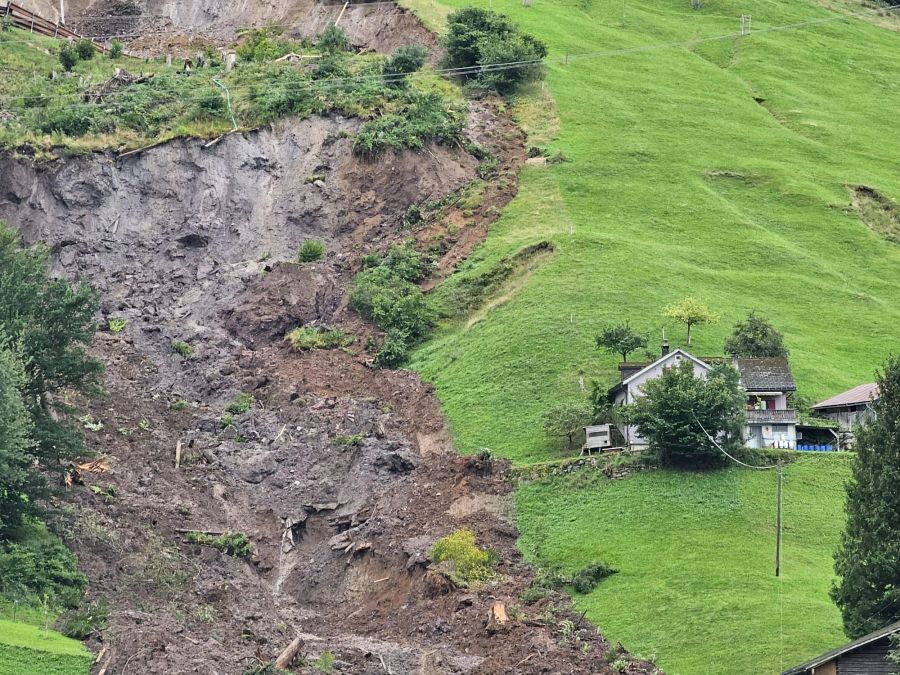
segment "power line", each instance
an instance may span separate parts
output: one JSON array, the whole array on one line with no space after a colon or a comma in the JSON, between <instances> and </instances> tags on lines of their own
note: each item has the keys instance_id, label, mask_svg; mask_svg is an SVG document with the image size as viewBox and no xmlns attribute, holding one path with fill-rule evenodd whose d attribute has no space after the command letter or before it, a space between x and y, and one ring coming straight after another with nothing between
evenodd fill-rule
<instances>
[{"instance_id":1,"label":"power line","mask_svg":"<svg viewBox=\"0 0 900 675\"><path fill-rule=\"evenodd\" d=\"M567 63L571 60L581 60L611 57L693 45L700 43L739 37L740 33L729 33L720 35L613 50L577 53L546 59L532 59L466 67L436 69L428 72L440 75L462 76L503 71L555 63ZM404 76L386 77L380 74L331 79L326 81L315 81L283 87L287 91L304 91L341 86L345 84L366 82L380 79L388 83L398 82L406 79L427 76L427 73L421 71ZM812 25L820 25L827 22L838 21L860 16L900 11L900 6L876 10L871 10L804 22L800 22L762 29L755 29L757 33L793 30ZM32 97L7 95L0 97L0 102L15 100L80 98L82 93L58 94ZM104 100L127 94L121 90L105 95ZM181 99L191 101L202 100L202 96ZM97 104L73 104L77 106L92 106ZM253 91L239 87L234 91ZM0 44L9 43L17 41L0 41ZM29 39L18 42L31 42Z\"/></svg>"}]
</instances>

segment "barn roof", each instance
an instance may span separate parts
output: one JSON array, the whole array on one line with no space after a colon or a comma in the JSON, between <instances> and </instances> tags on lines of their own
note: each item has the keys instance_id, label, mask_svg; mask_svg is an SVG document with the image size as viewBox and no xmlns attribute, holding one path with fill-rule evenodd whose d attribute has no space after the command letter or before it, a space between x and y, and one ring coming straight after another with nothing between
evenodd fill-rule
<instances>
[{"instance_id":1,"label":"barn roof","mask_svg":"<svg viewBox=\"0 0 900 675\"><path fill-rule=\"evenodd\" d=\"M807 662L785 671L780 675L801 675L808 673L814 669L843 655L896 633L900 633L900 621L885 627L838 648L829 651Z\"/></svg>"},{"instance_id":2,"label":"barn roof","mask_svg":"<svg viewBox=\"0 0 900 675\"><path fill-rule=\"evenodd\" d=\"M853 388L819 403L812 407L817 409L848 406L868 403L878 398L879 394L878 384L874 383L868 383L859 385Z\"/></svg>"}]
</instances>

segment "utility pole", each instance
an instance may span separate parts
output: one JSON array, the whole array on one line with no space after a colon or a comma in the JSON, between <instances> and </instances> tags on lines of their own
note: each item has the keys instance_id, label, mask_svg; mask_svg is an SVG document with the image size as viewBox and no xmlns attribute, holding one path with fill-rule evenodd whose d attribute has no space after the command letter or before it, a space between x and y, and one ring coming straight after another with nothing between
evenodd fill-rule
<instances>
[{"instance_id":1,"label":"utility pole","mask_svg":"<svg viewBox=\"0 0 900 675\"><path fill-rule=\"evenodd\" d=\"M783 467L782 460L779 459L777 465L777 504L776 527L776 555L775 576L780 577L781 557L782 516L782 489Z\"/></svg>"}]
</instances>

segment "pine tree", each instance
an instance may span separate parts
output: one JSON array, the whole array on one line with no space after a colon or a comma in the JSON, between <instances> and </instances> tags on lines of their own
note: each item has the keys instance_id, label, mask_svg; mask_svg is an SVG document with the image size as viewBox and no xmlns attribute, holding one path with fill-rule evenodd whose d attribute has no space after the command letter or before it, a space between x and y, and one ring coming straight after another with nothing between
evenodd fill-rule
<instances>
[{"instance_id":1,"label":"pine tree","mask_svg":"<svg viewBox=\"0 0 900 675\"><path fill-rule=\"evenodd\" d=\"M854 639L900 619L900 372L900 357L891 357L878 377L880 396L873 404L874 418L858 430L856 440L856 454L847 488L846 510L848 522L835 558L835 569L840 580L832 590L832 598L841 609L845 633Z\"/></svg>"}]
</instances>

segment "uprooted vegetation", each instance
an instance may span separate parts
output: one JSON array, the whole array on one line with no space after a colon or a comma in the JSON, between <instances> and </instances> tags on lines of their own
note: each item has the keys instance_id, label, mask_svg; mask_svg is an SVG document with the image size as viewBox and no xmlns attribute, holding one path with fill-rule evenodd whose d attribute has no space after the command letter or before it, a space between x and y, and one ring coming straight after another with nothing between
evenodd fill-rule
<instances>
[{"instance_id":1,"label":"uprooted vegetation","mask_svg":"<svg viewBox=\"0 0 900 675\"><path fill-rule=\"evenodd\" d=\"M872 188L862 185L856 185L849 188L851 193L852 203L861 220L870 228L892 242L900 244L900 207L896 202Z\"/></svg>"},{"instance_id":2,"label":"uprooted vegetation","mask_svg":"<svg viewBox=\"0 0 900 675\"><path fill-rule=\"evenodd\" d=\"M431 558L436 564L447 563L450 576L456 584L462 587L467 587L485 583L496 578L495 568L497 561L497 554L490 550L481 549L477 546L475 533L471 529L463 528L452 533L438 540L434 545L431 552Z\"/></svg>"},{"instance_id":3,"label":"uprooted vegetation","mask_svg":"<svg viewBox=\"0 0 900 675\"><path fill-rule=\"evenodd\" d=\"M0 80L0 113L5 124L0 128L0 147L27 149L31 152L47 153L58 147L74 153L112 147L123 149L136 148L183 136L214 138L235 129L251 129L287 116L304 117L337 113L364 119L356 149L360 155L376 156L388 148L421 148L428 143L460 144L465 105L451 86L429 71L410 77L425 61L406 50L392 57L352 52L339 28L329 28L316 45L282 38L273 30L253 30L242 36L235 68L228 70L219 52L209 49L188 69L184 64L168 65L161 59L142 61L126 57L77 60L64 70L57 58L68 53L67 44L15 29L0 32L0 51L13 67Z\"/></svg>"}]
</instances>

